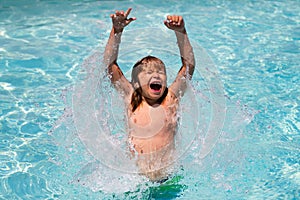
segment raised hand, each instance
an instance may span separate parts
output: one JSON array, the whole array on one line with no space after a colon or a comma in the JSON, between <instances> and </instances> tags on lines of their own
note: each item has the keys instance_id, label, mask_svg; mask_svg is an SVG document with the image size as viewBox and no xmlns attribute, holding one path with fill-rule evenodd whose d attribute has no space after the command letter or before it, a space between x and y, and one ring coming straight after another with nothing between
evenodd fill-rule
<instances>
[{"instance_id":1,"label":"raised hand","mask_svg":"<svg viewBox=\"0 0 300 200\"><path fill-rule=\"evenodd\" d=\"M114 13L116 14L111 14L110 16L112 19L113 26L116 30L121 31L131 22L137 19L135 17L131 18L127 18L130 13L132 9L133 8L129 8L124 14L124 12L123 10L119 11L118 10Z\"/></svg>"},{"instance_id":2,"label":"raised hand","mask_svg":"<svg viewBox=\"0 0 300 200\"><path fill-rule=\"evenodd\" d=\"M184 32L185 28L184 24L184 20L183 20L182 16L174 15L168 15L166 20L164 20L164 24L170 29L175 31Z\"/></svg>"}]
</instances>

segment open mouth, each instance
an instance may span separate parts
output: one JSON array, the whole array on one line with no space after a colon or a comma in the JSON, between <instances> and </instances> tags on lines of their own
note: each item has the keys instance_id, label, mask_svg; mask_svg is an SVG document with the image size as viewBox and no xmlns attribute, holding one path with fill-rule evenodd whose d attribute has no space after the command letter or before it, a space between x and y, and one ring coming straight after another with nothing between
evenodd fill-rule
<instances>
[{"instance_id":1,"label":"open mouth","mask_svg":"<svg viewBox=\"0 0 300 200\"><path fill-rule=\"evenodd\" d=\"M150 83L150 87L153 91L158 92L160 92L162 87L162 84L159 82L155 82L157 81Z\"/></svg>"}]
</instances>

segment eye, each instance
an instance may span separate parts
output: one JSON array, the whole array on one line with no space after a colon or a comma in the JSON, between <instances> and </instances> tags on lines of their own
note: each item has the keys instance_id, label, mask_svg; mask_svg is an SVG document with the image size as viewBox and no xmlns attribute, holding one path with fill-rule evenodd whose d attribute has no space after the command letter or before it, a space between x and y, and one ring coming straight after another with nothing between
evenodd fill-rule
<instances>
[{"instance_id":1,"label":"eye","mask_svg":"<svg viewBox=\"0 0 300 200\"><path fill-rule=\"evenodd\" d=\"M145 73L149 74L152 74L154 72L150 70Z\"/></svg>"},{"instance_id":2,"label":"eye","mask_svg":"<svg viewBox=\"0 0 300 200\"><path fill-rule=\"evenodd\" d=\"M157 73L161 74L165 74L165 72L164 71L160 71Z\"/></svg>"}]
</instances>

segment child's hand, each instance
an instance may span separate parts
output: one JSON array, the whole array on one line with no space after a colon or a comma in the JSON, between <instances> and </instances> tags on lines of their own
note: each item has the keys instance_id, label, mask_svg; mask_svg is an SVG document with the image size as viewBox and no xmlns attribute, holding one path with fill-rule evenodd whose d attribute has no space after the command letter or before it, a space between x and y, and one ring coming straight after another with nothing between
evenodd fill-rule
<instances>
[{"instance_id":1,"label":"child's hand","mask_svg":"<svg viewBox=\"0 0 300 200\"><path fill-rule=\"evenodd\" d=\"M110 16L112 19L113 26L116 30L121 31L122 31L124 27L125 27L131 22L137 19L135 17L127 19L127 18L130 13L132 9L133 8L129 8L124 14L124 11L116 11L115 14L111 14Z\"/></svg>"},{"instance_id":2,"label":"child's hand","mask_svg":"<svg viewBox=\"0 0 300 200\"><path fill-rule=\"evenodd\" d=\"M166 20L164 20L164 24L170 29L176 31L183 32L185 30L184 21L182 17L183 16L171 15L173 16L168 15Z\"/></svg>"}]
</instances>

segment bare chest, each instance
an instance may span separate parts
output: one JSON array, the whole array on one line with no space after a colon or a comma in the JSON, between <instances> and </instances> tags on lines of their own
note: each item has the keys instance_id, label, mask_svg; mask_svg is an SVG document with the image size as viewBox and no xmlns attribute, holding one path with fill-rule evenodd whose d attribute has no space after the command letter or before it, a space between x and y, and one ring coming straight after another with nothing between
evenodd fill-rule
<instances>
[{"instance_id":1,"label":"bare chest","mask_svg":"<svg viewBox=\"0 0 300 200\"><path fill-rule=\"evenodd\" d=\"M166 103L159 105L155 106L151 106L144 102L134 111L136 112L129 113L129 123L130 135L136 138L145 139L149 139L154 137L161 136L174 132L174 128L177 124L177 107L178 107L176 103Z\"/></svg>"}]
</instances>

